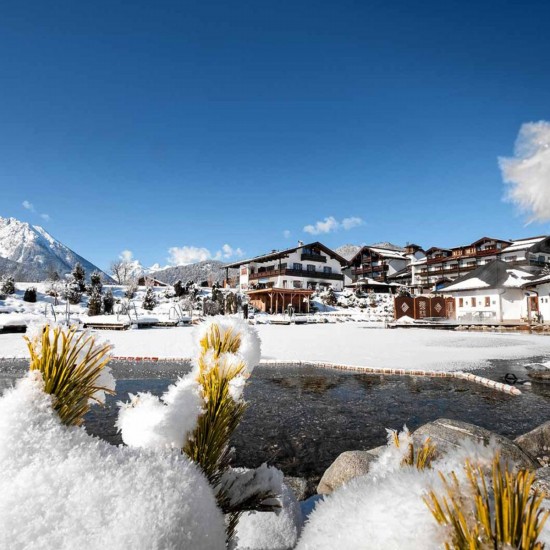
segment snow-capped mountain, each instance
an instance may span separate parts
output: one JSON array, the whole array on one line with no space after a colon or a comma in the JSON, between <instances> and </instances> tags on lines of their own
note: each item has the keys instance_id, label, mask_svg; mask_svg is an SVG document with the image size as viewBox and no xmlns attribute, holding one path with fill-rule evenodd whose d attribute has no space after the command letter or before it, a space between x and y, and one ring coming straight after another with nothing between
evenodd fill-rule
<instances>
[{"instance_id":1,"label":"snow-capped mountain","mask_svg":"<svg viewBox=\"0 0 550 550\"><path fill-rule=\"evenodd\" d=\"M82 265L88 275L99 268L67 247L53 237L41 227L22 222L14 218L4 218L0 216L0 274L13 276L19 281L30 281L35 282L44 280L52 276L55 272L62 278L73 269L74 265L78 262ZM104 273L105 280L111 281L110 277Z\"/></svg>"}]
</instances>

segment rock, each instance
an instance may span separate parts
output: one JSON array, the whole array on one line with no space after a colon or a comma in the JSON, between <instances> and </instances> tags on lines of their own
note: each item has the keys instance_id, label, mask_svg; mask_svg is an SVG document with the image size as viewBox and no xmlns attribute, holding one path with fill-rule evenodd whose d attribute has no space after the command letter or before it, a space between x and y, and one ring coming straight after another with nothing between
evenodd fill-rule
<instances>
[{"instance_id":1,"label":"rock","mask_svg":"<svg viewBox=\"0 0 550 550\"><path fill-rule=\"evenodd\" d=\"M550 499L550 468L546 467L547 468L539 468L535 473L535 480L533 484L534 488L539 490L544 494L544 498Z\"/></svg>"},{"instance_id":2,"label":"rock","mask_svg":"<svg viewBox=\"0 0 550 550\"><path fill-rule=\"evenodd\" d=\"M458 447L460 443L467 439L488 444L492 437L500 447L502 458L514 461L518 467L535 470L540 466L536 460L529 454L508 438L494 433L486 429L461 421L441 418L420 427L413 433L413 437L416 443L421 445L425 438L425 436L429 436L436 447L439 453L444 453L450 449Z\"/></svg>"},{"instance_id":3,"label":"rock","mask_svg":"<svg viewBox=\"0 0 550 550\"><path fill-rule=\"evenodd\" d=\"M541 382L550 383L550 369L546 369L544 370L534 370L530 371L527 373L529 377L538 382Z\"/></svg>"},{"instance_id":4,"label":"rock","mask_svg":"<svg viewBox=\"0 0 550 550\"><path fill-rule=\"evenodd\" d=\"M531 431L516 438L514 442L522 448L526 452L535 457L541 457L550 454L550 421L548 421Z\"/></svg>"},{"instance_id":5,"label":"rock","mask_svg":"<svg viewBox=\"0 0 550 550\"><path fill-rule=\"evenodd\" d=\"M297 500L301 501L305 500L313 494L315 494L315 486L310 486L312 485L311 480L302 477L284 476L284 482L293 492Z\"/></svg>"},{"instance_id":6,"label":"rock","mask_svg":"<svg viewBox=\"0 0 550 550\"><path fill-rule=\"evenodd\" d=\"M342 485L351 479L368 474L371 463L377 459L382 450L386 448L384 445L371 450L365 451L347 451L339 455L337 458L325 472L317 488L317 494L329 494Z\"/></svg>"}]
</instances>

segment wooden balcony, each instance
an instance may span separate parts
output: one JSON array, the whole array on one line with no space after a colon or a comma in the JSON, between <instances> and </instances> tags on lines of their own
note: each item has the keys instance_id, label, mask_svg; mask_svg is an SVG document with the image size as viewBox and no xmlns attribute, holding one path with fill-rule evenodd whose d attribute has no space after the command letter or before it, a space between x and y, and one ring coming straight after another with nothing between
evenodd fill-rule
<instances>
[{"instance_id":1,"label":"wooden balcony","mask_svg":"<svg viewBox=\"0 0 550 550\"><path fill-rule=\"evenodd\" d=\"M388 265L380 265L378 266L367 266L355 268L352 268L351 272L353 276L366 276L370 275L375 277L377 276L381 276L381 273L388 271L389 267Z\"/></svg>"},{"instance_id":2,"label":"wooden balcony","mask_svg":"<svg viewBox=\"0 0 550 550\"><path fill-rule=\"evenodd\" d=\"M302 253L301 256L301 260L304 261L311 261L325 263L327 261L325 256L318 254Z\"/></svg>"},{"instance_id":3,"label":"wooden balcony","mask_svg":"<svg viewBox=\"0 0 550 550\"><path fill-rule=\"evenodd\" d=\"M249 280L256 280L264 278L268 278L282 276L299 277L309 279L322 279L343 281L343 275L335 273L326 273L322 271L294 270L296 269L278 269L254 273L249 275Z\"/></svg>"}]
</instances>

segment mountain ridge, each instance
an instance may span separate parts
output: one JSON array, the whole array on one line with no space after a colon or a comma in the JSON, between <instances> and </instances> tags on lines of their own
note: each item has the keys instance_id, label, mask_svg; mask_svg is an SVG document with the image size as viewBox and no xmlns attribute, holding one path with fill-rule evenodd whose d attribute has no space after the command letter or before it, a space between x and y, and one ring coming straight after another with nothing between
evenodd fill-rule
<instances>
[{"instance_id":1,"label":"mountain ridge","mask_svg":"<svg viewBox=\"0 0 550 550\"><path fill-rule=\"evenodd\" d=\"M12 276L22 282L39 282L51 277L55 273L62 278L71 271L76 263L80 263L85 270L88 277L94 271L101 271L107 283L113 279L95 265L78 254L55 238L42 227L18 220L12 217L7 218L0 216L0 274Z\"/></svg>"}]
</instances>

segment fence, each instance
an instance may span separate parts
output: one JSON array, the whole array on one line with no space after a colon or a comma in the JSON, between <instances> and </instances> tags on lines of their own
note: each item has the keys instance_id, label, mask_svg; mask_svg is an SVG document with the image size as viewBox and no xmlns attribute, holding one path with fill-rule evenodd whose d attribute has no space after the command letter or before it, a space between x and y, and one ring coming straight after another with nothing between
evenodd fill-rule
<instances>
[{"instance_id":1,"label":"fence","mask_svg":"<svg viewBox=\"0 0 550 550\"><path fill-rule=\"evenodd\" d=\"M455 319L455 302L454 298L434 297L425 296L409 297L398 296L394 298L394 315L396 320L402 317L407 316L414 319L435 318L442 318Z\"/></svg>"}]
</instances>

